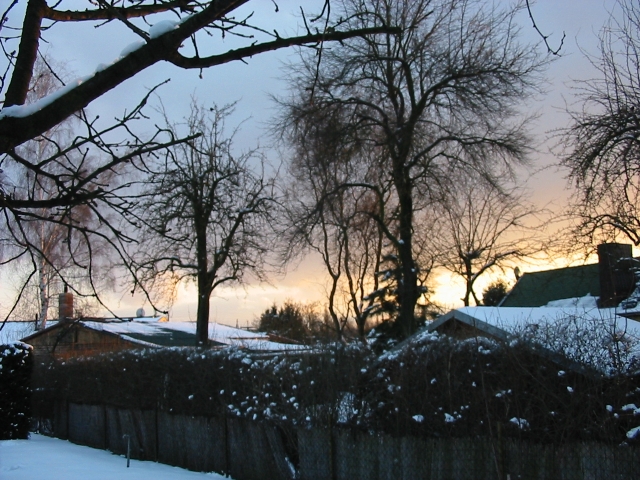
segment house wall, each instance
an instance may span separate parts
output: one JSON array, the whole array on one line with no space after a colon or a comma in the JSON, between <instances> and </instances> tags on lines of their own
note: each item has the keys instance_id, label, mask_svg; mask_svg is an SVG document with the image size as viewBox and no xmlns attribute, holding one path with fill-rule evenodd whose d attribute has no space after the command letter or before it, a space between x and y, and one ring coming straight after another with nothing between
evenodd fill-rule
<instances>
[{"instance_id":1,"label":"house wall","mask_svg":"<svg viewBox=\"0 0 640 480\"><path fill-rule=\"evenodd\" d=\"M128 341L116 335L109 333L86 328L76 324L58 326L35 337L28 339L28 343L34 347L34 356L53 356L57 358L66 358L95 355L100 353L120 351L129 349L140 348L139 344Z\"/></svg>"},{"instance_id":2,"label":"house wall","mask_svg":"<svg viewBox=\"0 0 640 480\"><path fill-rule=\"evenodd\" d=\"M479 336L490 338L496 338L480 330L453 319L444 323L435 330L440 334L443 334L460 340L464 340L470 338L475 338Z\"/></svg>"}]
</instances>

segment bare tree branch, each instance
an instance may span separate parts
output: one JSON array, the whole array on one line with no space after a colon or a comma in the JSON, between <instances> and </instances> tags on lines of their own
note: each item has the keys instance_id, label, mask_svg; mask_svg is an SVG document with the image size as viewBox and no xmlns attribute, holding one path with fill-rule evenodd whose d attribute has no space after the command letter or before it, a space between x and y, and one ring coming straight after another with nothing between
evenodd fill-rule
<instances>
[{"instance_id":1,"label":"bare tree branch","mask_svg":"<svg viewBox=\"0 0 640 480\"><path fill-rule=\"evenodd\" d=\"M547 49L548 53L558 56L563 46L566 35L564 31L558 47L554 50L550 45L548 40L550 35L544 35L538 27L532 12L531 7L530 0L526 0L527 11L533 27L535 31L539 34L543 41Z\"/></svg>"}]
</instances>

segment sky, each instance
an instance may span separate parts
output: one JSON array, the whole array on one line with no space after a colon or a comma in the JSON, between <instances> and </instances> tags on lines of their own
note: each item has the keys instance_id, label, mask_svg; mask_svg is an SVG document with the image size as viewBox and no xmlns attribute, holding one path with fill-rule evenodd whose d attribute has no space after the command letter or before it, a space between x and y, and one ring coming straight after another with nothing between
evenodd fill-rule
<instances>
[{"instance_id":1,"label":"sky","mask_svg":"<svg viewBox=\"0 0 640 480\"><path fill-rule=\"evenodd\" d=\"M206 104L214 102L221 105L237 102L235 113L228 121L228 126L243 123L235 141L238 148L246 150L260 146L264 148L271 162L277 164L280 160L278 151L269 147L273 140L265 134L275 110L271 96L286 93L284 64L295 60L297 54L293 48L254 56L245 63L237 62L202 71L182 71L170 65L162 64L153 66L89 105L89 112L107 120L120 115L149 89L168 78L170 82L159 89L157 98L151 100L156 106L161 100L168 113L176 118L186 117L192 97ZM574 80L593 77L595 73L584 53L597 54L597 34L615 3L611 0L539 0L532 5L535 22L554 48L559 45L564 32L566 36L559 56L547 69L546 94L525 107L527 111L537 112L539 116L533 130L539 143L539 152L532 156L532 170L521 172L531 199L538 205L560 209L567 199L566 173L554 167L558 157L551 151L555 142L553 131L568 125L566 106L575 102L571 85ZM265 308L288 299L299 301L321 301L325 296L325 282L318 260L311 257L289 267L286 276L274 276L269 284L252 284L241 287L222 287L215 292L211 304L211 319L223 323L242 326L253 322ZM90 74L100 63L108 63L117 57L123 49L138 38L122 26L114 22L97 29L89 24L57 24L45 33L47 54L66 69L72 77ZM309 12L318 10L322 0L277 0L278 13L271 1L255 0L236 12L238 18L253 12L257 22L275 29L282 35L300 32L300 4ZM195 320L196 298L194 285L182 286L171 313L172 320ZM138 307L144 306L143 299L124 293L112 292L105 297L115 314L132 315ZM442 285L436 292L435 299L447 306L458 306L464 289L444 275L439 280ZM523 36L527 41L541 43L541 39L531 26L531 21L523 12L522 19ZM228 37L223 41L214 37L210 45L221 50L234 47L238 41ZM545 266L535 265L520 269L539 269ZM67 0L63 5L73 6L75 0Z\"/></svg>"}]
</instances>

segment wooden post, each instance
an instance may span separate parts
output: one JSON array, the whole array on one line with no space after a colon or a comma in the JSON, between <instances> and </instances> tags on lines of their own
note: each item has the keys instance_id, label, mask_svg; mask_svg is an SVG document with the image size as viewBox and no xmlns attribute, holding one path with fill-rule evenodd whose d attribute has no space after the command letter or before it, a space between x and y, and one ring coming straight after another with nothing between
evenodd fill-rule
<instances>
[{"instance_id":1,"label":"wooden post","mask_svg":"<svg viewBox=\"0 0 640 480\"><path fill-rule=\"evenodd\" d=\"M127 468L131 467L130 466L130 435L128 434L124 434L123 436L123 440L125 437L127 441L127 452L126 456L127 460Z\"/></svg>"}]
</instances>

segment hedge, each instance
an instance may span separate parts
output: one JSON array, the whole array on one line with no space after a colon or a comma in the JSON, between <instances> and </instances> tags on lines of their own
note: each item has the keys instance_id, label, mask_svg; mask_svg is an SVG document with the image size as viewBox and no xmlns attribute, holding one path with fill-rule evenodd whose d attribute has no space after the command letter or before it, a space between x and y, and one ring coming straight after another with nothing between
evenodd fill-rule
<instances>
[{"instance_id":1,"label":"hedge","mask_svg":"<svg viewBox=\"0 0 640 480\"><path fill-rule=\"evenodd\" d=\"M31 413L31 390L30 383L33 364L30 346L19 342L0 346L0 439L28 439Z\"/></svg>"}]
</instances>

